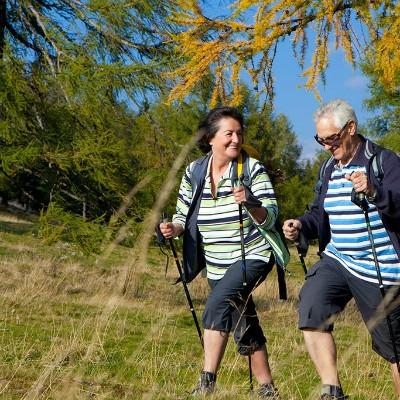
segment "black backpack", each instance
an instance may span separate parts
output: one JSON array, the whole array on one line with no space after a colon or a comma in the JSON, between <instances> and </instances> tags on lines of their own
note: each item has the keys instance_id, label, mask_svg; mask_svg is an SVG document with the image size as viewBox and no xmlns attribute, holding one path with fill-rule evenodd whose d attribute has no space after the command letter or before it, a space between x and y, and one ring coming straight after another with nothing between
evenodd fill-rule
<instances>
[{"instance_id":1,"label":"black backpack","mask_svg":"<svg viewBox=\"0 0 400 400\"><path fill-rule=\"evenodd\" d=\"M367 141L365 153L366 158L369 160L375 176L378 182L381 183L383 179L384 175L383 164L382 159L382 155L384 148L374 143ZM323 182L325 174L327 170L334 162L334 158L332 155L330 158L325 160L322 164L318 176L318 180L314 188L314 192L318 195L320 192ZM373 147L370 149L369 147Z\"/></svg>"}]
</instances>

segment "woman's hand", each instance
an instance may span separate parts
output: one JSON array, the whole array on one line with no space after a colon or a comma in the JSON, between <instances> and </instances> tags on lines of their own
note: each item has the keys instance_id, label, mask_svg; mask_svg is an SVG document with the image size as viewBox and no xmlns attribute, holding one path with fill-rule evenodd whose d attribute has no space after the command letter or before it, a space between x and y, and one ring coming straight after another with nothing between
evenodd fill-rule
<instances>
[{"instance_id":1,"label":"woman's hand","mask_svg":"<svg viewBox=\"0 0 400 400\"><path fill-rule=\"evenodd\" d=\"M179 224L175 224L171 222L162 222L164 223L160 223L159 227L161 232L166 239L171 239L176 237L180 235L183 231L183 227Z\"/></svg>"},{"instance_id":2,"label":"woman's hand","mask_svg":"<svg viewBox=\"0 0 400 400\"><path fill-rule=\"evenodd\" d=\"M232 190L234 197L236 203L244 205L249 213L250 213L253 219L259 224L260 224L265 220L267 211L262 205L261 201L257 200L250 192L249 195L250 199L248 199L246 194L246 190L243 185L238 187L233 187Z\"/></svg>"},{"instance_id":3,"label":"woman's hand","mask_svg":"<svg viewBox=\"0 0 400 400\"><path fill-rule=\"evenodd\" d=\"M240 187L233 187L232 190L236 204L242 204L246 202L246 194L245 190L243 186L238 186Z\"/></svg>"}]
</instances>

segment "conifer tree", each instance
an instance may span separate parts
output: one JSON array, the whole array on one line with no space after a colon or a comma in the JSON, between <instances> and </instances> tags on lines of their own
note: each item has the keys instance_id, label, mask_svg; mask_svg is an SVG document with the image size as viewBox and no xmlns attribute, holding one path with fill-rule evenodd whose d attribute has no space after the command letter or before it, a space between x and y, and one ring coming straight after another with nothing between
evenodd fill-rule
<instances>
[{"instance_id":1,"label":"conifer tree","mask_svg":"<svg viewBox=\"0 0 400 400\"><path fill-rule=\"evenodd\" d=\"M138 162L128 145L134 113L129 107L149 93L154 97L162 89L161 72L170 61L163 35L169 28L165 18L169 10L169 2L154 0L137 2L101 0L97 1L65 0L60 1L40 0L0 0L0 143L3 151L0 156L1 188L3 199L16 196L21 200L28 201L35 210L46 206L52 201L59 201L68 209L91 216L110 215L123 196L140 177L136 172Z\"/></svg>"},{"instance_id":2,"label":"conifer tree","mask_svg":"<svg viewBox=\"0 0 400 400\"><path fill-rule=\"evenodd\" d=\"M367 134L376 140L384 146L400 153L400 71L395 78L396 86L392 89L385 86L380 82L379 78L373 69L371 62L366 62L363 66L363 70L370 79L369 88L370 92L370 96L365 102L367 107L371 110L375 111L377 115L370 120L365 128Z\"/></svg>"}]
</instances>

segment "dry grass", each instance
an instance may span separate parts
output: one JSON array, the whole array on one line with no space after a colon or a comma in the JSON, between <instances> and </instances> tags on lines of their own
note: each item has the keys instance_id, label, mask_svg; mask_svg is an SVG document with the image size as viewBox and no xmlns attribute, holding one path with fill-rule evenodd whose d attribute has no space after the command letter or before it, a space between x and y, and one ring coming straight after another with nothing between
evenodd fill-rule
<instances>
[{"instance_id":1,"label":"dry grass","mask_svg":"<svg viewBox=\"0 0 400 400\"><path fill-rule=\"evenodd\" d=\"M156 248L150 247L147 260L142 260L139 268L135 263L139 256L129 249L118 247L106 260L80 257L66 243L51 247L45 246L35 237L35 220L2 212L0 216L0 287L1 291L0 354L0 399L185 399L197 379L202 361L202 353L181 286L171 284L176 276L175 267L171 263L169 275L164 279L164 259L160 257ZM302 283L302 271L295 254L289 268L294 273L287 278L289 299L285 302L278 301L278 290L274 272L254 293L259 312L259 316L268 339L268 346L273 373L283 399L314 399L319 390L319 381L305 350L301 334L296 327L297 294ZM388 367L370 348L370 339L354 305L350 304L337 323L335 332L339 351L339 363L343 384L352 399L395 399ZM237 355L234 344L229 342L218 379L218 390L214 399L249 399L247 361ZM199 318L208 292L206 280L199 278L189 286ZM123 297L120 290L129 269L130 275L126 293ZM306 261L310 266L315 254Z\"/></svg>"}]
</instances>

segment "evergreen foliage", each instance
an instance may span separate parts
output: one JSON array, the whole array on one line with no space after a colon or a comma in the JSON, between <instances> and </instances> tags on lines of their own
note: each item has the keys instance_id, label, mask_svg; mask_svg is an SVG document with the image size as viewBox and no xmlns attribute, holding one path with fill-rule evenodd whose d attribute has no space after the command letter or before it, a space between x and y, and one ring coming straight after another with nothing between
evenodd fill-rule
<instances>
[{"instance_id":1,"label":"evergreen foliage","mask_svg":"<svg viewBox=\"0 0 400 400\"><path fill-rule=\"evenodd\" d=\"M41 212L39 220L39 237L42 238L44 243L48 245L60 242L66 242L75 244L86 255L97 253L101 250L101 246L106 233L103 225L104 219L100 217L89 222L83 222L81 217L69 212L66 212L63 207L58 206L56 202L51 202L48 206L46 211Z\"/></svg>"},{"instance_id":2,"label":"evergreen foliage","mask_svg":"<svg viewBox=\"0 0 400 400\"><path fill-rule=\"evenodd\" d=\"M378 76L372 67L371 61L363 64L363 70L370 79L370 96L365 102L369 109L380 113L370 120L368 124L365 128L367 134L384 146L395 151L400 153L400 72L396 75L395 80L396 84L394 89L388 88L381 84Z\"/></svg>"},{"instance_id":3,"label":"evergreen foliage","mask_svg":"<svg viewBox=\"0 0 400 400\"><path fill-rule=\"evenodd\" d=\"M20 1L0 0L0 143L2 150L0 157L0 195L5 203L15 198L32 210L42 210L42 220L46 221L44 212L50 212L48 220L54 222L57 212L62 226L68 212L81 216L82 228L93 221L108 221L120 204L125 195L149 170L145 171L134 146L143 137L131 131L135 121L134 107L150 94L153 98L163 91L162 71L173 61L163 34L171 28L166 18L172 4L164 1L148 0L139 2L102 0L98 1L65 0L61 2L42 0ZM130 214L140 222L147 206L132 207Z\"/></svg>"},{"instance_id":4,"label":"evergreen foliage","mask_svg":"<svg viewBox=\"0 0 400 400\"><path fill-rule=\"evenodd\" d=\"M312 189L319 163L300 162L301 149L288 119L282 115L275 115L269 105L260 105L260 91L250 91L240 80L240 70L246 68L256 83L264 71L268 90L272 90L271 69L275 48L261 36L270 29L273 17L284 4L291 12L281 14L281 35L271 36L269 40L277 40L287 34L292 18L305 18L305 7L278 1L275 7L261 7L254 27L248 27L238 20L253 2L236 2L237 10L224 20L201 17L202 10L195 1L176 2L149 0L139 2L102 0L96 1L67 0L60 2L44 0L18 1L0 0L0 184L0 195L4 203L15 198L31 209L41 212L40 234L49 241L66 240L75 242L87 253L99 251L103 238L109 238L126 221L131 235L123 242L129 245L136 239L141 222L156 199L170 167L182 147L195 133L198 124L211 105L232 103L238 105L247 121L245 141L256 147L273 180L280 207L281 219L300 215L312 198ZM353 9L343 3L324 16L319 12L322 2L309 14L310 20L321 21L321 39ZM185 102L167 104L167 94L177 75L186 77L171 95L182 89L191 91ZM149 183L136 194L124 215L115 214L127 193L145 177L150 177ZM296 36L295 44L305 56L305 25L293 30ZM174 213L176 191L167 206L169 213ZM260 50L264 55L257 64L250 61ZM231 82L226 81L226 67L232 66ZM315 74L324 72L319 61L314 64ZM195 148L186 163L198 157L200 153ZM349 43L339 31L339 44ZM388 3L387 16L395 10ZM247 35L253 42L239 42ZM222 64L220 55L228 56ZM372 10L366 6L365 15Z\"/></svg>"}]
</instances>

